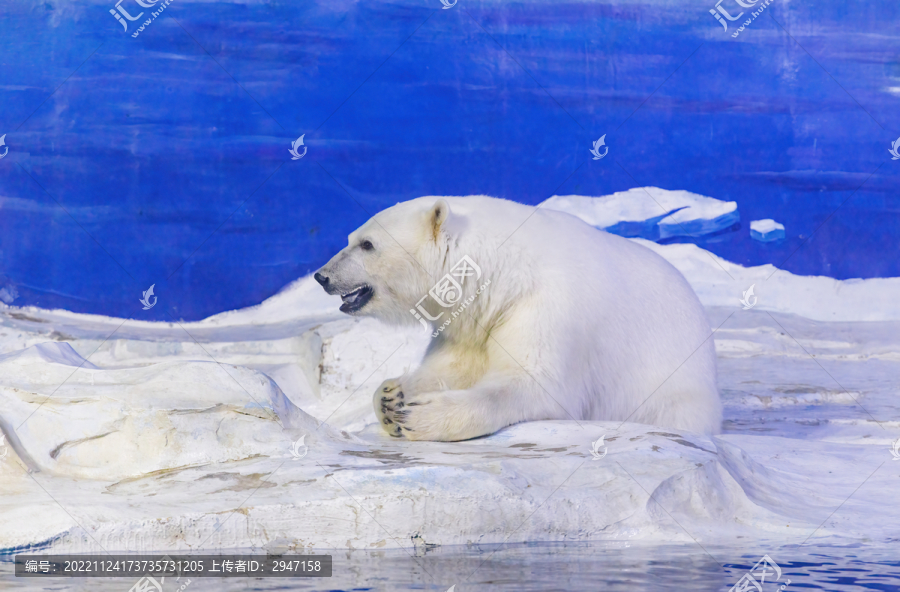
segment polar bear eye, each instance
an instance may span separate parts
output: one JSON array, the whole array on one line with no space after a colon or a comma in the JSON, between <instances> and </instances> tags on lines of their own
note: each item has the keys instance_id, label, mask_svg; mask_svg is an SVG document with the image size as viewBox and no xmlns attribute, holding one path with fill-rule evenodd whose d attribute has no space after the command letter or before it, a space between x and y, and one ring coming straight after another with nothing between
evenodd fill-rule
<instances>
[{"instance_id":1,"label":"polar bear eye","mask_svg":"<svg viewBox=\"0 0 900 592\"><path fill-rule=\"evenodd\" d=\"M360 243L360 247L364 250L369 251L374 249L374 246L371 241L367 240L365 240Z\"/></svg>"}]
</instances>

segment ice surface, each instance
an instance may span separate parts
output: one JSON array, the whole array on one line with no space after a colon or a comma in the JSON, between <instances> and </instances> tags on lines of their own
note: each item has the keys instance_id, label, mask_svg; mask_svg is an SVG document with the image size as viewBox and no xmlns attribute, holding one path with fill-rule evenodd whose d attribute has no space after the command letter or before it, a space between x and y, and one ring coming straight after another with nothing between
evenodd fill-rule
<instances>
[{"instance_id":1,"label":"ice surface","mask_svg":"<svg viewBox=\"0 0 900 592\"><path fill-rule=\"evenodd\" d=\"M0 307L0 425L7 437L0 451L0 550L36 546L68 551L246 548L410 547L412 537L429 544L625 539L733 544L752 539L886 541L900 537L900 509L893 502L900 467L889 451L900 430L896 377L900 375L900 278L848 281L796 276L769 266L743 268L690 244L661 245L636 239L669 259L686 275L708 308L715 335L725 413L724 434L711 438L661 427L614 422L545 421L516 425L485 438L459 443L413 443L389 439L376 424L370 397L380 382L417 364L429 339L417 329L401 330L338 314L339 298L326 296L311 278L304 278L258 306L192 323L152 323L29 308ZM759 302L746 311L738 300L753 283ZM605 456L595 460L590 445L603 435Z\"/></svg>"},{"instance_id":2,"label":"ice surface","mask_svg":"<svg viewBox=\"0 0 900 592\"><path fill-rule=\"evenodd\" d=\"M671 237L682 236L698 237L714 234L729 229L740 220L736 202L727 202L681 190L672 191L655 187L643 187L615 193L609 196L593 197L578 195L554 196L543 202L540 207L566 212L574 215L594 226L625 237L639 237L654 241Z\"/></svg>"},{"instance_id":3,"label":"ice surface","mask_svg":"<svg viewBox=\"0 0 900 592\"><path fill-rule=\"evenodd\" d=\"M752 238L761 242L769 242L779 240L785 238L784 226L771 219L757 220L750 222L750 234Z\"/></svg>"}]
</instances>

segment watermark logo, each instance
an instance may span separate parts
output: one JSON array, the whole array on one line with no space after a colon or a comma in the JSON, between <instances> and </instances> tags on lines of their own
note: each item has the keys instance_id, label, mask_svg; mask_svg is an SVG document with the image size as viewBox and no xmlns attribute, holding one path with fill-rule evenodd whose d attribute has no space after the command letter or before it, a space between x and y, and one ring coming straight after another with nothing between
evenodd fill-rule
<instances>
[{"instance_id":1,"label":"watermark logo","mask_svg":"<svg viewBox=\"0 0 900 592\"><path fill-rule=\"evenodd\" d=\"M292 142L292 148L288 151L292 156L292 160L298 160L305 156L307 149L303 141L305 134L302 134L296 141ZM303 152L301 153L298 152L298 147L303 147Z\"/></svg>"},{"instance_id":2,"label":"watermark logo","mask_svg":"<svg viewBox=\"0 0 900 592\"><path fill-rule=\"evenodd\" d=\"M136 9L132 6L132 10L136 10L140 11L136 16L132 16L130 12L121 5L124 0L119 0L115 5L114 9L110 9L109 11L123 27L124 32L128 33L128 22L134 22L139 20L145 13L141 8L152 9L150 17L145 20L132 35L133 38L137 37L141 32L159 16L173 0L165 0L162 4L156 5L162 0L134 0L136 4L141 7Z\"/></svg>"},{"instance_id":3,"label":"watermark logo","mask_svg":"<svg viewBox=\"0 0 900 592\"><path fill-rule=\"evenodd\" d=\"M165 581L165 577L163 577L158 581L151 576L144 576L129 589L129 592L164 592L163 584ZM177 592L182 592L190 585L191 581L189 578L181 586L177 588ZM181 578L179 577L176 582Z\"/></svg>"},{"instance_id":4,"label":"watermark logo","mask_svg":"<svg viewBox=\"0 0 900 592\"><path fill-rule=\"evenodd\" d=\"M0 460L3 460L8 454L8 450L5 443L5 434L0 434Z\"/></svg>"},{"instance_id":5,"label":"watermark logo","mask_svg":"<svg viewBox=\"0 0 900 592\"><path fill-rule=\"evenodd\" d=\"M736 16L732 17L726 9L721 6L723 0L719 0L716 4L714 8L708 11L716 18L719 23L723 25L725 32L728 28L727 22L718 14L720 13L729 21L735 21L743 15L743 11Z\"/></svg>"},{"instance_id":6,"label":"watermark logo","mask_svg":"<svg viewBox=\"0 0 900 592\"><path fill-rule=\"evenodd\" d=\"M129 590L129 592L164 592L165 575L158 580L151 575L145 575L136 582ZM176 583L181 580L180 563L175 561L166 554L158 563L165 571L175 570L178 576L175 580ZM183 592L190 584L192 580L188 579L178 588L172 588L173 592Z\"/></svg>"},{"instance_id":7,"label":"watermark logo","mask_svg":"<svg viewBox=\"0 0 900 592\"><path fill-rule=\"evenodd\" d=\"M593 143L593 147L590 151L593 156L593 160L598 160L603 158L607 155L609 148L605 144L605 139L606 133ZM606 147L602 154L598 151L602 147Z\"/></svg>"},{"instance_id":8,"label":"watermark logo","mask_svg":"<svg viewBox=\"0 0 900 592\"><path fill-rule=\"evenodd\" d=\"M293 460L299 460L303 458L307 455L308 451L308 446L304 442L306 435L302 435L297 441L292 442L291 453Z\"/></svg>"},{"instance_id":9,"label":"watermark logo","mask_svg":"<svg viewBox=\"0 0 900 592\"><path fill-rule=\"evenodd\" d=\"M443 9L447 9L451 8L456 5L456 4L458 0L453 0L453 2L452 3L447 0L441 0L442 6L443 4Z\"/></svg>"},{"instance_id":10,"label":"watermark logo","mask_svg":"<svg viewBox=\"0 0 900 592\"><path fill-rule=\"evenodd\" d=\"M150 592L154 590L158 592L163 592L162 583L151 576L144 576L130 588L128 592ZM162 578L163 582L164 578Z\"/></svg>"},{"instance_id":11,"label":"watermark logo","mask_svg":"<svg viewBox=\"0 0 900 592\"><path fill-rule=\"evenodd\" d=\"M742 298L740 301L743 306L743 310L748 310L754 307L758 303L758 298L754 295L754 291L755 283L746 291L742 292Z\"/></svg>"},{"instance_id":12,"label":"watermark logo","mask_svg":"<svg viewBox=\"0 0 900 592\"><path fill-rule=\"evenodd\" d=\"M8 153L9 149L9 147L5 144L5 140L6 134L2 135L4 136L0 136L0 147L5 148L5 150L0 155L0 159L4 158ZM900 142L900 140L897 141Z\"/></svg>"},{"instance_id":13,"label":"watermark logo","mask_svg":"<svg viewBox=\"0 0 900 592\"><path fill-rule=\"evenodd\" d=\"M109 11L123 27L125 32L127 32L128 28L127 22L121 17L123 16L130 21L136 21L145 13L142 11L136 16L132 17L126 9L120 6L123 0L119 0L116 4L114 9L110 9ZM122 16L119 15L120 12Z\"/></svg>"},{"instance_id":14,"label":"watermark logo","mask_svg":"<svg viewBox=\"0 0 900 592\"><path fill-rule=\"evenodd\" d=\"M900 461L900 437L896 441L892 442L891 455L892 453L893 458L892 460L896 461Z\"/></svg>"},{"instance_id":15,"label":"watermark logo","mask_svg":"<svg viewBox=\"0 0 900 592\"><path fill-rule=\"evenodd\" d=\"M896 141L892 143L892 147L889 152L892 156L892 160L900 160L900 144L900 136ZM3 143L3 138L0 138L0 147Z\"/></svg>"},{"instance_id":16,"label":"watermark logo","mask_svg":"<svg viewBox=\"0 0 900 592\"><path fill-rule=\"evenodd\" d=\"M592 442L591 453L592 457L592 461L604 459L608 452L608 447L606 447L604 443L605 433L596 441ZM603 449L601 454L600 450L601 446Z\"/></svg>"},{"instance_id":17,"label":"watermark logo","mask_svg":"<svg viewBox=\"0 0 900 592\"><path fill-rule=\"evenodd\" d=\"M745 20L731 36L735 38L760 15L773 0L766 0L760 5L756 7L761 0L745 1L747 0L733 0L739 8L732 7L731 11L738 10L738 14L734 17L722 4L723 0L719 0L716 4L714 8L709 11L723 27L726 32L728 31L728 21L733 22L742 17L746 13L740 8L751 9L757 8L751 11L751 16Z\"/></svg>"},{"instance_id":18,"label":"watermark logo","mask_svg":"<svg viewBox=\"0 0 900 592\"><path fill-rule=\"evenodd\" d=\"M140 301L144 306L143 310L148 310L153 307L157 303L158 299L156 296L155 298L153 290L156 284L152 284L150 288L142 293L142 297ZM153 298L152 302L149 301L152 296Z\"/></svg>"},{"instance_id":19,"label":"watermark logo","mask_svg":"<svg viewBox=\"0 0 900 592\"><path fill-rule=\"evenodd\" d=\"M459 308L451 313L441 326L432 335L433 339L440 333L471 304L480 293L490 284L490 280L478 288L472 296L462 300L463 286L467 278L473 276L476 282L482 277L481 268L466 254L454 266L449 273L442 277L416 304L416 309L410 309L410 313L417 319L427 332L429 326L426 320L436 321L445 315L445 310L433 317L421 303L430 296L441 308L449 308L460 304Z\"/></svg>"},{"instance_id":20,"label":"watermark logo","mask_svg":"<svg viewBox=\"0 0 900 592\"><path fill-rule=\"evenodd\" d=\"M762 585L765 581L766 577L774 575L774 582L780 580L782 573L780 568L767 554L760 561L731 588L729 592L748 592L755 590L758 592L762 592ZM792 581L788 579L779 589L784 590Z\"/></svg>"}]
</instances>

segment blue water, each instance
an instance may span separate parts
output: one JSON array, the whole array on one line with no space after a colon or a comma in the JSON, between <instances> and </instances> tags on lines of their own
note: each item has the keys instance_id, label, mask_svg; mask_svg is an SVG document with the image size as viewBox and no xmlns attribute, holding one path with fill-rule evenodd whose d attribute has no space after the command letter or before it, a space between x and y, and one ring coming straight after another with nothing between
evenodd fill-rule
<instances>
[{"instance_id":1,"label":"blue water","mask_svg":"<svg viewBox=\"0 0 900 592\"><path fill-rule=\"evenodd\" d=\"M19 295L12 303L137 318L190 320L259 302L323 263L346 243L346 235L380 209L420 195L485 193L534 205L555 194L601 195L645 185L690 191L738 203L742 223L724 234L694 241L731 261L747 265L773 263L793 272L842 278L899 276L900 166L887 152L900 130L900 5L886 0L867 2L774 3L735 40L708 12L715 2L460 2L445 11L438 0L383 2L174 2L135 38L121 26L109 12L116 3L5 0L0 6L0 129L10 153L0 161L0 288ZM749 239L749 220L772 217L786 226L786 239L766 245ZM604 160L591 160L590 143L605 133L610 152ZM153 283L160 305L144 312L137 299ZM287 149L302 133L309 153L292 161ZM143 10L132 0L121 3L132 16Z\"/></svg>"},{"instance_id":2,"label":"blue water","mask_svg":"<svg viewBox=\"0 0 900 592\"><path fill-rule=\"evenodd\" d=\"M798 547L768 547L748 544L743 548L726 548L704 545L651 545L636 543L557 543L444 547L416 556L404 551L322 551L334 557L332 578L301 579L251 578L194 578L184 590L216 592L294 590L325 591L377 591L412 590L443 592L455 585L454 592L484 591L539 592L557 591L662 592L704 591L727 592L767 554L782 572L776 582L773 574L762 581L763 592L814 590L843 592L900 591L900 562L895 549L860 546L842 547L805 545ZM60 591L125 592L138 578L58 578L42 580L13 577L12 563L0 563L0 583L4 590L19 591L55 590ZM163 592L177 592L185 579L177 584L167 578Z\"/></svg>"}]
</instances>

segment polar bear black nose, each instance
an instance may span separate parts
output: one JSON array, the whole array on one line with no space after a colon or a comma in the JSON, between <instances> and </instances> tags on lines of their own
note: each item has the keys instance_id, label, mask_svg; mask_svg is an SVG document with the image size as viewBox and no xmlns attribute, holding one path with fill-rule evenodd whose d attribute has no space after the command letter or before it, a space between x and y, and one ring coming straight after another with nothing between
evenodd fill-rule
<instances>
[{"instance_id":1,"label":"polar bear black nose","mask_svg":"<svg viewBox=\"0 0 900 592\"><path fill-rule=\"evenodd\" d=\"M314 279L321 285L326 288L329 282L329 278L325 276L318 272L317 271L314 275Z\"/></svg>"}]
</instances>

